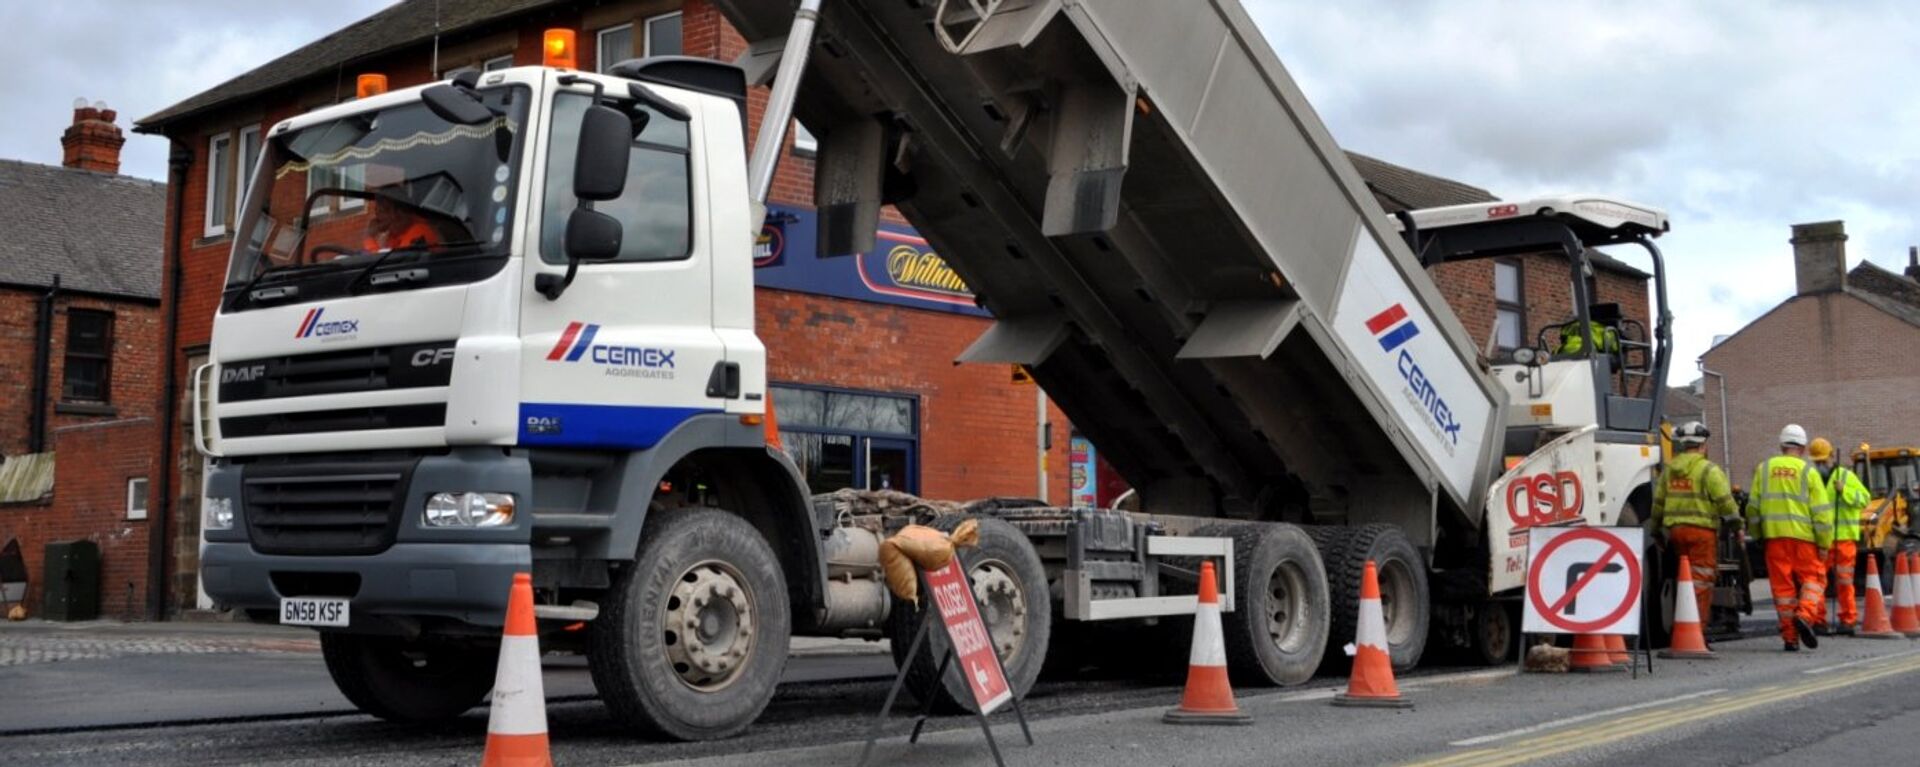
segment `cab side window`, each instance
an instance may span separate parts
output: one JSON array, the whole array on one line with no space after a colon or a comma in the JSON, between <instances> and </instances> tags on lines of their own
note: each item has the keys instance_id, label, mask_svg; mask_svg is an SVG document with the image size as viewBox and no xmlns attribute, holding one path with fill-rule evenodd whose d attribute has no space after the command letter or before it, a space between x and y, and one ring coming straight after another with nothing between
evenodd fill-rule
<instances>
[{"instance_id":1,"label":"cab side window","mask_svg":"<svg viewBox=\"0 0 1920 767\"><path fill-rule=\"evenodd\" d=\"M686 122L673 120L637 104L623 102L616 105L630 114L647 114L646 128L636 137L628 165L625 191L619 199L594 203L594 209L618 220L622 226L622 246L616 263L680 260L691 253L692 216L689 130ZM593 99L584 93L562 93L556 99L549 155L541 241L541 259L550 264L565 264L564 239L567 218L579 203L571 193L581 117Z\"/></svg>"}]
</instances>

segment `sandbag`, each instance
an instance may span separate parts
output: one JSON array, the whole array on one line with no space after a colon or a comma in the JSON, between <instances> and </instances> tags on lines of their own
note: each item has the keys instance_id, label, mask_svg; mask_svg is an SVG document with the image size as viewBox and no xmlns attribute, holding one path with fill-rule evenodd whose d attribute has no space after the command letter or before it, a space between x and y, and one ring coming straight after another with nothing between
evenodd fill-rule
<instances>
[{"instance_id":1,"label":"sandbag","mask_svg":"<svg viewBox=\"0 0 1920 767\"><path fill-rule=\"evenodd\" d=\"M932 528L918 525L909 525L881 543L879 557L890 591L901 599L918 603L918 575L916 568L931 570L941 568L953 559L954 545L945 534Z\"/></svg>"},{"instance_id":2,"label":"sandbag","mask_svg":"<svg viewBox=\"0 0 1920 767\"><path fill-rule=\"evenodd\" d=\"M960 523L948 537L954 548L973 548L979 545L979 524L976 518L968 518Z\"/></svg>"}]
</instances>

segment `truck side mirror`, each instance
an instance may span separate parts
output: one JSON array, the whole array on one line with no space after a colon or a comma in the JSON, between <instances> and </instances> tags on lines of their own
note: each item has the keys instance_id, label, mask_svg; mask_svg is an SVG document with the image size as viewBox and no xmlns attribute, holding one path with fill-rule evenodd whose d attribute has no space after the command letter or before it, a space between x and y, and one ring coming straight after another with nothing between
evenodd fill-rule
<instances>
[{"instance_id":1,"label":"truck side mirror","mask_svg":"<svg viewBox=\"0 0 1920 767\"><path fill-rule=\"evenodd\" d=\"M618 258L623 238L622 226L619 221L603 213L585 207L575 208L568 218L565 235L565 251L569 259L580 261L604 261Z\"/></svg>"},{"instance_id":2,"label":"truck side mirror","mask_svg":"<svg viewBox=\"0 0 1920 767\"><path fill-rule=\"evenodd\" d=\"M583 113L575 160L573 183L575 197L588 201L603 201L616 199L623 194L634 136L633 121L616 108L596 103ZM570 220L568 229L571 234L574 222Z\"/></svg>"}]
</instances>

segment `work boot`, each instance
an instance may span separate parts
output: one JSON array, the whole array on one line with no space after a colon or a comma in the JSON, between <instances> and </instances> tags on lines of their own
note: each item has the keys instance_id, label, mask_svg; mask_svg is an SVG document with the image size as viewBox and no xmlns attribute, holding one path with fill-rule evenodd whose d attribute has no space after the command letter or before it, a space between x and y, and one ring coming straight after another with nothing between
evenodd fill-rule
<instances>
[{"instance_id":1,"label":"work boot","mask_svg":"<svg viewBox=\"0 0 1920 767\"><path fill-rule=\"evenodd\" d=\"M1792 621L1799 639L1809 649L1817 649L1819 645L1818 636L1814 631L1811 625L1803 617L1795 616Z\"/></svg>"},{"instance_id":2,"label":"work boot","mask_svg":"<svg viewBox=\"0 0 1920 767\"><path fill-rule=\"evenodd\" d=\"M1830 636L1832 632L1828 625L1824 623L1816 623L1812 625L1812 633L1816 636Z\"/></svg>"},{"instance_id":3,"label":"work boot","mask_svg":"<svg viewBox=\"0 0 1920 767\"><path fill-rule=\"evenodd\" d=\"M1799 652L1799 646L1795 643L1791 641L1784 642L1783 650L1786 652Z\"/></svg>"},{"instance_id":4,"label":"work boot","mask_svg":"<svg viewBox=\"0 0 1920 767\"><path fill-rule=\"evenodd\" d=\"M1850 637L1856 634L1854 627L1850 626L1840 626L1833 631L1833 635Z\"/></svg>"}]
</instances>

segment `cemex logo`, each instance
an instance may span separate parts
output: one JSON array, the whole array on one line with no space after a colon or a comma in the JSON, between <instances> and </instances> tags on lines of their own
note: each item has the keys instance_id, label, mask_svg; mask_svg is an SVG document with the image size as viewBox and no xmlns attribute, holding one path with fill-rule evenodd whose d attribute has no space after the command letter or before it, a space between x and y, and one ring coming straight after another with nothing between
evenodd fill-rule
<instances>
[{"instance_id":1,"label":"cemex logo","mask_svg":"<svg viewBox=\"0 0 1920 767\"><path fill-rule=\"evenodd\" d=\"M358 319L336 320L324 320L324 307L315 307L305 315L296 332L296 339L311 338L320 338L352 335L358 333Z\"/></svg>"},{"instance_id":2,"label":"cemex logo","mask_svg":"<svg viewBox=\"0 0 1920 767\"><path fill-rule=\"evenodd\" d=\"M547 361L578 362L584 356L593 363L621 368L674 369L675 350L667 349L606 345L593 343L600 328L599 324L570 322L555 345L546 357ZM646 377L672 377L668 374L664 376L641 376Z\"/></svg>"},{"instance_id":3,"label":"cemex logo","mask_svg":"<svg viewBox=\"0 0 1920 767\"><path fill-rule=\"evenodd\" d=\"M1397 367L1408 387L1406 392L1412 402L1426 412L1433 426L1449 441L1448 447L1458 444L1461 425L1454 416L1449 405L1425 374L1409 350L1399 348L1420 333L1418 325L1411 320L1403 305L1397 303L1366 321L1365 326L1377 339L1384 352L1391 353L1399 349Z\"/></svg>"}]
</instances>

